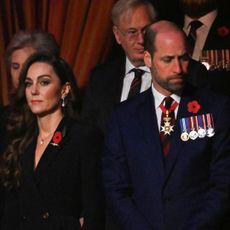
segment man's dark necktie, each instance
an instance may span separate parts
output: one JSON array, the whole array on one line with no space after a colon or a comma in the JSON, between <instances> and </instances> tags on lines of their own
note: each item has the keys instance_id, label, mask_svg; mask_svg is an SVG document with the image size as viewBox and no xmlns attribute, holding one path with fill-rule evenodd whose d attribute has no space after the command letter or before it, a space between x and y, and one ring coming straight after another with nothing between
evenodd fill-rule
<instances>
[{"instance_id":1,"label":"man's dark necktie","mask_svg":"<svg viewBox=\"0 0 230 230\"><path fill-rule=\"evenodd\" d=\"M128 98L130 98L138 94L139 92L140 94L141 85L142 75L143 75L145 71L144 70L133 68L135 69L130 70L134 72L134 79L133 79L131 84L130 89L128 96Z\"/></svg>"},{"instance_id":2,"label":"man's dark necktie","mask_svg":"<svg viewBox=\"0 0 230 230\"><path fill-rule=\"evenodd\" d=\"M166 97L163 101L160 107L162 111L161 121L160 134L160 139L161 139L163 155L166 157L168 154L170 148L171 140L171 135L174 130L175 120L175 116L174 111L178 104L176 101L175 101L170 97ZM164 103L165 101L165 105L163 105Z\"/></svg>"},{"instance_id":3,"label":"man's dark necktie","mask_svg":"<svg viewBox=\"0 0 230 230\"><path fill-rule=\"evenodd\" d=\"M199 21L199 20L195 20L191 22L190 23L190 30L188 36L188 41L190 45L190 49L189 52L192 56L194 48L197 36L197 29L201 27L203 25L202 22Z\"/></svg>"}]
</instances>

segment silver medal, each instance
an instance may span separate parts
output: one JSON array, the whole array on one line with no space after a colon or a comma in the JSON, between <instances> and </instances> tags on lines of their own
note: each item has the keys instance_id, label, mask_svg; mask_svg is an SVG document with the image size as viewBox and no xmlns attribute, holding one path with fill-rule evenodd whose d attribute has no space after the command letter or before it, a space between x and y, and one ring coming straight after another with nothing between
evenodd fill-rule
<instances>
[{"instance_id":1,"label":"silver medal","mask_svg":"<svg viewBox=\"0 0 230 230\"><path fill-rule=\"evenodd\" d=\"M211 127L210 126L207 130L207 136L210 137L214 136L215 132L213 128Z\"/></svg>"},{"instance_id":2,"label":"silver medal","mask_svg":"<svg viewBox=\"0 0 230 230\"><path fill-rule=\"evenodd\" d=\"M200 138L204 138L206 135L206 130L200 127L198 130L198 137Z\"/></svg>"},{"instance_id":3,"label":"silver medal","mask_svg":"<svg viewBox=\"0 0 230 230\"><path fill-rule=\"evenodd\" d=\"M198 133L194 130L192 130L189 134L190 139L194 140L198 137Z\"/></svg>"}]
</instances>

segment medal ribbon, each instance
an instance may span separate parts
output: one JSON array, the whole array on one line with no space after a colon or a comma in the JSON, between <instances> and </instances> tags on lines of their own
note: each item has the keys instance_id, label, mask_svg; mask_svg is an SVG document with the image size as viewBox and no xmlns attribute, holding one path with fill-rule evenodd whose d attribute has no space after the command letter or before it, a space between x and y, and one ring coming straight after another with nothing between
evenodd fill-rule
<instances>
[{"instance_id":1,"label":"medal ribbon","mask_svg":"<svg viewBox=\"0 0 230 230\"><path fill-rule=\"evenodd\" d=\"M214 123L212 114L208 113L207 115L206 113L207 123L207 127L210 128L210 127L214 128Z\"/></svg>"},{"instance_id":2,"label":"medal ribbon","mask_svg":"<svg viewBox=\"0 0 230 230\"><path fill-rule=\"evenodd\" d=\"M165 115L167 112L169 113L175 110L178 104L175 100L169 109L166 109L164 105L162 103L160 104L160 108Z\"/></svg>"},{"instance_id":3,"label":"medal ribbon","mask_svg":"<svg viewBox=\"0 0 230 230\"><path fill-rule=\"evenodd\" d=\"M190 128L191 132L193 130L195 130L193 117L190 117L189 121L190 119Z\"/></svg>"},{"instance_id":4,"label":"medal ribbon","mask_svg":"<svg viewBox=\"0 0 230 230\"><path fill-rule=\"evenodd\" d=\"M196 115L195 118L195 123L196 129L198 132L199 126L198 117Z\"/></svg>"},{"instance_id":5,"label":"medal ribbon","mask_svg":"<svg viewBox=\"0 0 230 230\"><path fill-rule=\"evenodd\" d=\"M206 131L207 127L206 124L205 115L203 113L202 118L203 123L203 127Z\"/></svg>"}]
</instances>

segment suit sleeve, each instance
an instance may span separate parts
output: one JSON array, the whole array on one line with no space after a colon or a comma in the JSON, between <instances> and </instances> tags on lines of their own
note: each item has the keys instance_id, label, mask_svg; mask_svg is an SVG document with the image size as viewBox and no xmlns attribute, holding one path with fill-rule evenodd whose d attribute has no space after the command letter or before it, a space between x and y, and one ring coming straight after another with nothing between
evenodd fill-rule
<instances>
[{"instance_id":1,"label":"suit sleeve","mask_svg":"<svg viewBox=\"0 0 230 230\"><path fill-rule=\"evenodd\" d=\"M215 134L212 145L208 154L212 154L211 162L209 164L209 168L210 174L208 184L208 188L206 192L203 196L202 203L199 205L200 209L193 210L184 226L183 230L213 230L222 229L223 226L227 221L229 217L230 199L230 133L230 104L229 99L222 108L219 108L218 117L215 123Z\"/></svg>"},{"instance_id":2,"label":"suit sleeve","mask_svg":"<svg viewBox=\"0 0 230 230\"><path fill-rule=\"evenodd\" d=\"M108 132L105 139L105 145L103 159L103 173L105 190L107 205L110 211L115 218L119 225L121 225L122 229L127 230L133 229L138 230L151 230L152 228L148 222L139 211L135 205L132 199L132 184L129 173L129 169L124 147L122 143L122 139L121 134L119 128L119 122L116 117L116 113L114 112L109 123L108 128Z\"/></svg>"}]
</instances>

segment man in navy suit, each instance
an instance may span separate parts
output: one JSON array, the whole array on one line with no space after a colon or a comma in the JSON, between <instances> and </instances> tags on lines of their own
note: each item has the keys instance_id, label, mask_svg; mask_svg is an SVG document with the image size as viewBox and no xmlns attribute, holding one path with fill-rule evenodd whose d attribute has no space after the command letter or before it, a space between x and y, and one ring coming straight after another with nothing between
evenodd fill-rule
<instances>
[{"instance_id":1,"label":"man in navy suit","mask_svg":"<svg viewBox=\"0 0 230 230\"><path fill-rule=\"evenodd\" d=\"M105 141L105 152L103 158L103 172L107 204L122 230L211 230L224 229L229 217L230 169L230 101L228 97L216 94L207 88L197 88L190 85L185 80L190 74L188 70L189 60L186 47L186 37L183 31L170 21L160 21L151 25L145 36L145 50L144 60L146 65L151 69L152 79L152 87L139 95L116 106L108 126L108 130Z\"/></svg>"}]
</instances>

